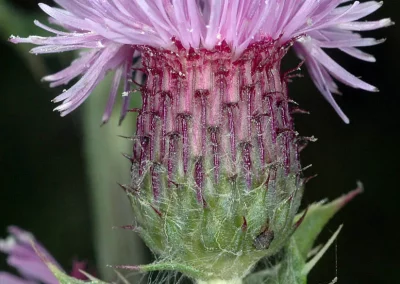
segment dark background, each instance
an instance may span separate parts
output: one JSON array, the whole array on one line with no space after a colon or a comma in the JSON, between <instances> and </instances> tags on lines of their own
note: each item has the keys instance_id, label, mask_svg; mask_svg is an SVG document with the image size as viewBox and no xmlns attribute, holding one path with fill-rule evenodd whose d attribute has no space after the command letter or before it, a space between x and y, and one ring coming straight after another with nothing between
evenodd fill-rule
<instances>
[{"instance_id":1,"label":"dark background","mask_svg":"<svg viewBox=\"0 0 400 284\"><path fill-rule=\"evenodd\" d=\"M307 172L311 175L318 172L318 177L308 184L303 204L308 204L326 197L332 199L354 188L357 180L362 180L366 191L353 201L331 221L321 236L321 242L327 240L340 224L344 222L344 227L334 248L327 253L311 274L309 283L316 284L328 283L337 275L340 283L399 283L400 262L399 203L400 198L399 175L399 121L398 116L400 103L398 70L400 65L400 42L399 31L397 26L369 33L369 35L387 38L387 42L379 46L367 48L367 52L376 55L378 62L374 64L363 62L335 52L334 57L342 66L380 89L381 93L368 93L339 85L344 95L336 99L351 121L350 125L344 124L314 87L308 76L290 85L290 91L295 100L304 108L310 111L312 115L296 117L297 130L303 135L316 136L319 141L310 145L302 154L303 166L314 164ZM76 258L88 260L91 265L95 265L91 228L88 182L84 165L84 153L82 145L81 109L63 119L51 110L55 107L50 101L60 90L52 90L38 80L26 66L13 45L7 42L5 37L0 44L0 236L5 237L7 225L14 224L33 232L67 270L71 267L71 261ZM391 16L394 21L400 22L400 1L388 0L382 8L369 19L378 19ZM27 13L37 11L36 0L7 0ZM50 74L66 65L54 56L44 56ZM0 255L0 270L6 269L5 257ZM295 66L297 58L291 57L284 64Z\"/></svg>"}]
</instances>

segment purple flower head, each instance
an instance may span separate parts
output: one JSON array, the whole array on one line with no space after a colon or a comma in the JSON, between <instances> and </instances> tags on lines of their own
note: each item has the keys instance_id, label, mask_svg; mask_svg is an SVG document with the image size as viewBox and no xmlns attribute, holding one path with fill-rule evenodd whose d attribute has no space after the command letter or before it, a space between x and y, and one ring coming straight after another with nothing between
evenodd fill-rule
<instances>
[{"instance_id":1,"label":"purple flower head","mask_svg":"<svg viewBox=\"0 0 400 284\"><path fill-rule=\"evenodd\" d=\"M62 104L54 109L65 115L77 108L89 95L110 69L115 71L110 95L103 118L103 123L109 119L118 92L119 82L124 81L122 119L129 108L129 98L131 91L132 71L136 66L132 66L133 58L141 55L136 46L145 46L174 50L176 46L173 39L177 39L185 49L193 48L197 50L203 48L210 50L226 42L236 59L253 43L267 39L278 40L281 44L292 42L299 57L305 60L309 72L316 86L345 122L349 121L334 100L332 94L339 92L333 78L353 87L371 91L378 91L375 87L361 80L344 69L326 54L323 49L336 48L354 57L371 62L375 61L374 57L361 51L358 47L374 45L383 41L370 38L362 38L356 31L372 30L392 25L389 18L376 21L358 21L381 7L382 2L372 1L366 2L339 0L195 0L54 0L61 8L51 7L45 4L39 4L43 11L50 16L50 22L61 27L64 31L56 30L35 20L36 25L54 34L49 37L31 36L27 38L11 37L10 41L14 43L31 43L39 46L30 51L35 54L60 52L85 49L69 67L57 73L44 78L53 87L66 84L76 77L82 75L78 82L53 100Z\"/></svg>"},{"instance_id":2,"label":"purple flower head","mask_svg":"<svg viewBox=\"0 0 400 284\"><path fill-rule=\"evenodd\" d=\"M49 37L10 38L13 43L31 43L39 46L32 49L34 54L86 49L69 67L43 79L55 86L62 85L81 75L77 83L53 100L62 104L56 108L63 115L70 113L82 103L110 70L115 71L109 99L103 117L103 123L109 119L122 80L123 85L121 120L129 110L137 112L136 127L131 155L126 155L131 163L131 179L129 184L121 185L128 195L136 221L134 229L157 256L157 263L150 268L175 269L198 280L227 279L243 279L260 259L271 256L281 250L297 227L293 225L306 181L300 162L300 152L314 137L303 137L295 130L292 114L301 111L288 96L288 83L298 68L285 72L281 71L281 61L292 45L300 58L304 60L317 87L344 120L349 122L332 97L339 90L333 78L353 87L373 92L378 90L346 71L325 53L324 49L337 48L354 57L373 62L373 57L357 48L377 44L380 40L361 38L357 31L378 29L392 24L390 18L372 22L358 22L382 6L377 1L309 0L54 0L62 8L53 8L44 4L39 5L50 17L50 22L69 32L56 30L36 21L36 25L56 35ZM141 96L141 107L130 109L129 97L134 92L132 82L137 83Z\"/></svg>"},{"instance_id":3,"label":"purple flower head","mask_svg":"<svg viewBox=\"0 0 400 284\"><path fill-rule=\"evenodd\" d=\"M0 239L0 251L8 255L7 261L9 265L15 268L22 277L18 277L6 272L0 272L0 284L35 284L39 283L50 284L58 284L59 282L50 270L45 262L49 262L56 266L59 270L63 271L59 264L56 261L42 245L36 240L32 234L21 229L15 226L10 226L8 229L10 236L4 240ZM71 276L78 279L86 280L87 278L80 273L79 269L84 269L86 265L84 262L74 262Z\"/></svg>"}]
</instances>

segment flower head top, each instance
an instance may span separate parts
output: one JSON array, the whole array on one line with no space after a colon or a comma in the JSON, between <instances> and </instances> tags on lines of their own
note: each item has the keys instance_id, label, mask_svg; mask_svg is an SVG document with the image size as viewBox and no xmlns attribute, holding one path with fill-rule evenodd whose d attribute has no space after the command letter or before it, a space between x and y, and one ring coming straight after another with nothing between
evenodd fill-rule
<instances>
[{"instance_id":1,"label":"flower head top","mask_svg":"<svg viewBox=\"0 0 400 284\"><path fill-rule=\"evenodd\" d=\"M372 1L365 2L342 0L253 0L246 1L236 0L104 0L54 0L62 8L56 8L40 3L42 10L50 16L50 23L61 26L65 31L56 30L35 20L35 24L56 35L49 37L31 36L27 38L11 37L12 43L29 43L40 45L30 51L35 54L61 52L82 49L88 49L67 68L57 73L44 78L53 87L66 84L78 76L83 76L75 85L55 98L53 102L63 102L56 108L63 116L77 108L89 95L109 70L116 70L108 102L103 118L103 122L108 121L117 94L120 81L124 80L124 100L121 118L123 118L129 108L129 97L133 57L141 55L134 46L143 45L157 48L174 49L174 38L180 41L184 48L198 48L212 49L226 41L236 58L252 43L265 39L274 39L282 43L293 42L297 53L306 62L309 72L317 87L344 120L348 121L332 97L332 93L337 93L338 89L332 77L350 86L370 91L378 91L375 87L364 82L348 72L335 62L324 52L322 48L337 48L354 57L367 61L375 61L374 57L361 51L356 47L373 45L382 42L371 38L362 38L356 31L372 30L392 25L390 19L368 22L357 21L381 8L382 2Z\"/></svg>"}]
</instances>

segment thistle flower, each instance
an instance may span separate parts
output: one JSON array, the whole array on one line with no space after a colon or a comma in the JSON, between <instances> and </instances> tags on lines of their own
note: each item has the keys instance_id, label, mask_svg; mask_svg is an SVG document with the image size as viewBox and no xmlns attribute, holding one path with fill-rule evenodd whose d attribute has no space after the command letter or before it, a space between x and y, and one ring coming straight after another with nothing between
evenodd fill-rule
<instances>
[{"instance_id":1,"label":"thistle flower","mask_svg":"<svg viewBox=\"0 0 400 284\"><path fill-rule=\"evenodd\" d=\"M382 2L372 1L361 3L357 1L347 5L340 5L353 1L338 0L266 1L254 0L250 1L228 0L221 1L205 0L192 1L120 0L99 1L95 0L55 0L62 8L51 7L45 4L39 4L40 8L50 16L50 22L63 28L68 31L61 31L35 21L36 25L54 34L52 37L31 36L27 38L11 37L10 41L14 43L31 43L39 46L30 51L35 54L54 53L82 49L88 49L67 68L58 73L43 78L43 80L51 82L50 86L54 87L66 84L80 75L84 76L68 90L54 99L54 102L63 102L57 109L63 116L77 108L89 95L109 70L116 70L110 96L103 119L107 121L114 103L120 81L124 79L124 104L122 116L126 115L131 88L130 84L132 75L131 70L133 58L141 55L136 46L148 46L170 50L176 50L173 38L179 40L184 48L212 50L224 42L231 48L233 58L238 58L250 44L267 39L277 40L280 45L290 42L294 44L296 52L306 63L312 78L317 87L344 120L349 121L334 101L331 93L337 93L338 89L331 76L350 86L370 91L377 91L377 89L352 75L337 64L324 52L322 48L336 48L358 59L374 62L375 57L361 51L357 47L374 45L382 41L371 38L362 38L356 31L362 31L378 29L393 24L389 18L376 21L357 21L381 8Z\"/></svg>"},{"instance_id":2,"label":"thistle flower","mask_svg":"<svg viewBox=\"0 0 400 284\"><path fill-rule=\"evenodd\" d=\"M361 51L357 47L379 44L381 40L361 37L356 31L371 30L391 25L390 19L368 22L358 21L378 9L383 5L375 1L317 0L242 1L236 0L165 0L55 0L62 8L54 8L41 3L39 7L50 16L51 23L64 27L67 32L54 29L36 21L36 25L56 35L51 37L10 38L13 43L32 43L40 46L32 49L34 54L86 49L70 67L43 79L55 86L62 85L83 74L77 83L53 100L62 104L56 108L63 115L70 113L84 101L109 70L116 70L103 120L108 120L118 92L119 84L123 81L123 104L121 120L129 110L138 112L136 133L132 152L131 184L122 186L127 193L136 216L137 226L131 228L139 233L158 258L158 262L146 269L169 269L178 270L200 281L216 279L242 279L261 258L272 255L281 249L298 225L293 225L293 220L299 206L305 181L299 161L299 153L305 144L314 138L301 137L294 129L292 112L302 112L288 96L288 82L298 68L285 72L281 72L281 60L292 46L299 57L303 59L315 84L345 122L349 122L334 100L332 94L339 92L334 78L352 87L372 91L377 89L346 71L325 53L325 48L337 48L354 57L367 61L375 61L374 57ZM131 108L129 98L134 92L132 82L138 84L143 104L140 108ZM147 77L143 85L137 78Z\"/></svg>"},{"instance_id":3,"label":"thistle flower","mask_svg":"<svg viewBox=\"0 0 400 284\"><path fill-rule=\"evenodd\" d=\"M0 252L8 254L7 260L9 265L15 268L19 272L22 277L18 277L6 272L0 272L0 283L5 284L33 284L37 283L52 284L57 284L59 282L50 270L44 261L43 258L57 267L60 271L64 271L56 261L40 243L36 240L32 234L14 226L11 226L7 229L10 235L7 239L3 240L0 239ZM84 262L74 262L71 276L77 279L87 280L87 278L78 269L84 269L86 265Z\"/></svg>"}]
</instances>

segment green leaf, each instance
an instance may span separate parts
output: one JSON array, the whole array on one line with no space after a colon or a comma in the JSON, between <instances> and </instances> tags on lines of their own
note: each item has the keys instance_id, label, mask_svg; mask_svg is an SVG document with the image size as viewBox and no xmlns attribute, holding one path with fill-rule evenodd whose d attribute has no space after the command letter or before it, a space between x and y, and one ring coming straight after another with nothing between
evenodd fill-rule
<instances>
[{"instance_id":1,"label":"green leaf","mask_svg":"<svg viewBox=\"0 0 400 284\"><path fill-rule=\"evenodd\" d=\"M313 204L309 207L306 215L303 221L296 231L293 236L294 241L296 244L300 254L303 259L306 260L309 253L312 249L315 241L318 236L322 230L328 222L339 210L356 196L362 192L363 188L361 183L358 183L358 187L354 190L345 195L329 203L325 204L325 201L318 202ZM303 212L296 216L295 221L300 219L303 214Z\"/></svg>"}]
</instances>

